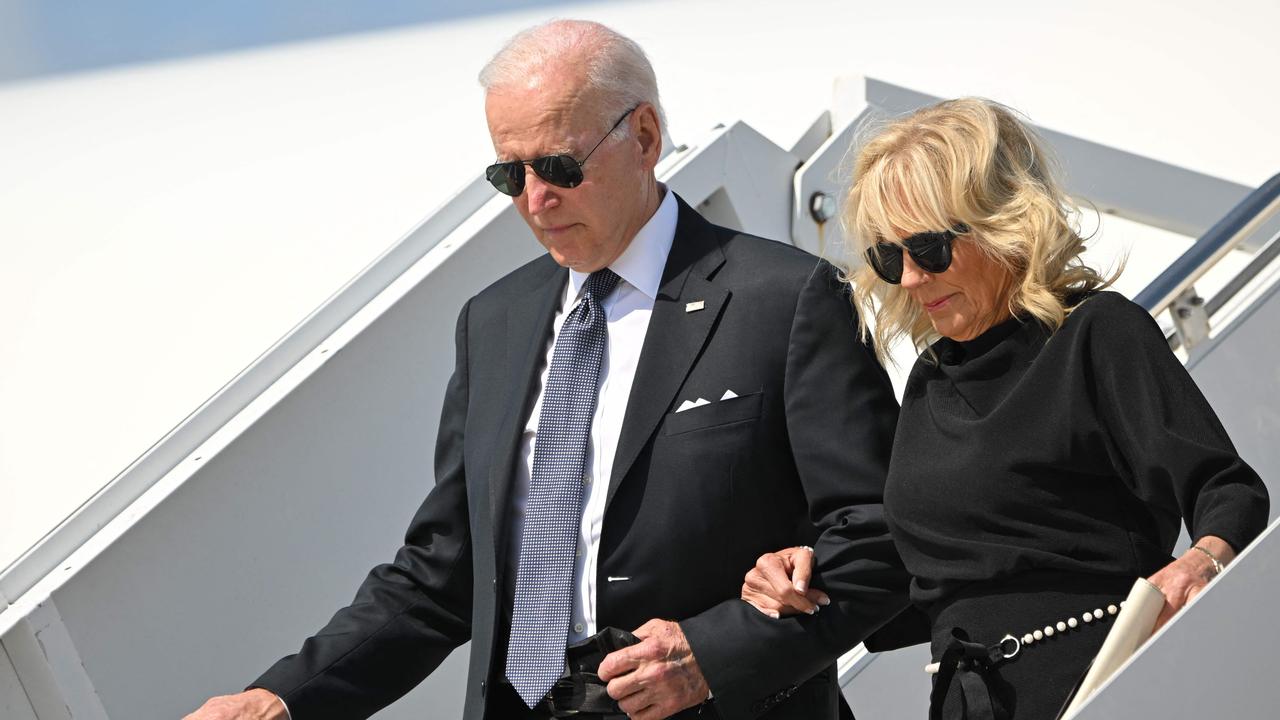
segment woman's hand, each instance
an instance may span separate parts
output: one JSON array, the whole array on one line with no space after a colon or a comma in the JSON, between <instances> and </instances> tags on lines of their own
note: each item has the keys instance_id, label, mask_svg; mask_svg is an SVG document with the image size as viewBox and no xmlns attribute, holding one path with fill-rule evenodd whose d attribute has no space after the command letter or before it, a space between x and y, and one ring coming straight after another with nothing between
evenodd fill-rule
<instances>
[{"instance_id":1,"label":"woman's hand","mask_svg":"<svg viewBox=\"0 0 1280 720\"><path fill-rule=\"evenodd\" d=\"M1156 631L1170 620L1173 616L1200 593L1217 572L1213 561L1209 556L1193 547L1188 549L1184 554L1149 578L1150 582L1158 587L1165 596L1165 604L1156 621L1155 627ZM1235 552L1227 542L1215 536L1205 536L1194 544L1203 548L1224 566L1234 558Z\"/></svg>"},{"instance_id":2,"label":"woman's hand","mask_svg":"<svg viewBox=\"0 0 1280 720\"><path fill-rule=\"evenodd\" d=\"M814 551L808 547L792 547L773 553L767 553L758 558L756 565L745 577L741 597L760 611L776 619L801 612L813 614L821 607L829 604L830 600L824 592L808 587L814 567Z\"/></svg>"}]
</instances>

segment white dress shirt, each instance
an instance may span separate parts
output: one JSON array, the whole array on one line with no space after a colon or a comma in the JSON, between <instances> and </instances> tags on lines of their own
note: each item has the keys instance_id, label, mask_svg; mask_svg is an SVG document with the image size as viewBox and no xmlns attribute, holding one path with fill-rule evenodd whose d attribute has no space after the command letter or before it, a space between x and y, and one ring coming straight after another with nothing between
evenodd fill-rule
<instances>
[{"instance_id":1,"label":"white dress shirt","mask_svg":"<svg viewBox=\"0 0 1280 720\"><path fill-rule=\"evenodd\" d=\"M632 240L621 256L609 266L621 279L613 293L602 303L609 335L599 377L599 387L587 454L583 507L575 572L575 588L568 639L570 645L596 633L596 588L598 555L605 505L615 453L642 346L676 228L678 209L673 193L663 187L664 197L655 213ZM511 494L512 504L511 559L519 559L542 397L555 344L567 314L577 305L588 274L570 270L563 297L553 323L553 333L547 344L539 380L538 395L523 430L521 456Z\"/></svg>"}]
</instances>

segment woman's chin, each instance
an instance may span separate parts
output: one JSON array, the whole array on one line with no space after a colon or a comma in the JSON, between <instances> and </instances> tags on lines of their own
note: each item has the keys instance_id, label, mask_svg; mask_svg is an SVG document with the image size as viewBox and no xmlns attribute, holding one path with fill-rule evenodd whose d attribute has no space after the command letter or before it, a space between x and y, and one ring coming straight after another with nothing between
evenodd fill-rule
<instances>
[{"instance_id":1,"label":"woman's chin","mask_svg":"<svg viewBox=\"0 0 1280 720\"><path fill-rule=\"evenodd\" d=\"M971 338L964 336L968 323L963 322L961 319L953 315L949 314L943 317L931 316L931 320L935 331L940 335L955 341L963 341Z\"/></svg>"}]
</instances>

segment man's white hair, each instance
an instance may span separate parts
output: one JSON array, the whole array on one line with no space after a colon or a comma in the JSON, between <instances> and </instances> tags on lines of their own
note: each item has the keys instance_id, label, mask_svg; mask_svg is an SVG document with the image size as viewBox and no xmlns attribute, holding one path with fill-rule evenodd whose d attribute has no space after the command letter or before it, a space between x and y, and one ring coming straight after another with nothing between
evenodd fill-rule
<instances>
[{"instance_id":1,"label":"man's white hair","mask_svg":"<svg viewBox=\"0 0 1280 720\"><path fill-rule=\"evenodd\" d=\"M596 93L600 100L598 121L603 129L609 127L625 112L643 102L652 104L659 116L660 132L666 133L666 118L660 102L655 73L644 51L632 40L599 23L580 20L553 20L524 30L512 37L481 70L478 80L487 92L506 87L535 87L542 79L542 70L560 63L582 64L585 72L585 90ZM614 133L620 137L626 135L628 124L624 123Z\"/></svg>"}]
</instances>

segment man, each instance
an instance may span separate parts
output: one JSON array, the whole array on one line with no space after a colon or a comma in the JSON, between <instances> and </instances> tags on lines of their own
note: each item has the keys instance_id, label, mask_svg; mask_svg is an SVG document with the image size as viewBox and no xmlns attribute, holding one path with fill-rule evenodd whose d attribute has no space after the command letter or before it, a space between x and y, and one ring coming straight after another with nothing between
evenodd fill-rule
<instances>
[{"instance_id":1,"label":"man","mask_svg":"<svg viewBox=\"0 0 1280 720\"><path fill-rule=\"evenodd\" d=\"M436 485L419 510L393 563L373 569L350 606L240 695L212 699L193 718L294 718L364 718L396 699L426 677L457 645L472 640L465 718L550 718L547 691L565 673L566 648L607 627L633 630L640 643L613 653L599 666L609 693L632 718L647 720L671 716L834 718L839 698L831 660L903 607L906 583L881 516L881 494L897 409L886 374L857 337L854 313L830 266L792 247L713 226L656 181L663 122L652 68L636 44L593 22L556 21L519 34L485 67L486 117L499 161L486 175L513 203L549 253L506 276L466 303L458 319L456 368L446 392L436 451ZM769 618L737 599L743 576L767 550L808 543L824 544L820 582L856 599L801 618Z\"/></svg>"}]
</instances>

